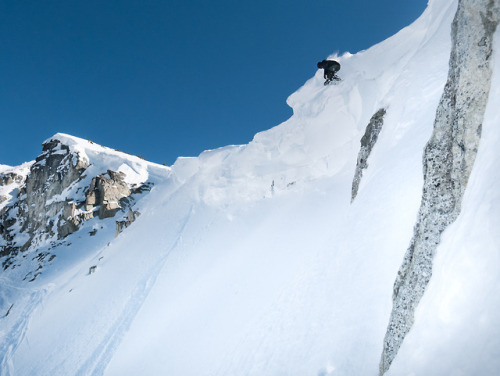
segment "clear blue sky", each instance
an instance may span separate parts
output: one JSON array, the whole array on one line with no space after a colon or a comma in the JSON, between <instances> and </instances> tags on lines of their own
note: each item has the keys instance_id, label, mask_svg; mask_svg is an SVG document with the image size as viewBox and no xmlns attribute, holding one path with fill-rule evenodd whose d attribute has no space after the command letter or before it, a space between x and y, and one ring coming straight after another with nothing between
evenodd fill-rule
<instances>
[{"instance_id":1,"label":"clear blue sky","mask_svg":"<svg viewBox=\"0 0 500 376\"><path fill-rule=\"evenodd\" d=\"M58 132L68 133L160 163L172 164L178 156L195 156L204 150L232 144L248 143L256 133L281 123L292 115L286 103L286 98L314 75L318 61L337 51L354 53L380 42L414 21L425 9L427 0L253 0L249 1L227 0L167 0L161 1L133 0L91 0L29 1L5 0L0 2L0 119L1 131L0 164L16 165L33 159L41 152L41 142Z\"/></svg>"}]
</instances>

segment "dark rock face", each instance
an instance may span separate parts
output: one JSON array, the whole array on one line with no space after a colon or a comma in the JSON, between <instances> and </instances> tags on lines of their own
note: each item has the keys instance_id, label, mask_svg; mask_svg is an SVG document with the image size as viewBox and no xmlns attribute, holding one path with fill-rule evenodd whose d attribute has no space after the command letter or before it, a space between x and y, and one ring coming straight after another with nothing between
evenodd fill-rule
<instances>
[{"instance_id":1,"label":"dark rock face","mask_svg":"<svg viewBox=\"0 0 500 376\"><path fill-rule=\"evenodd\" d=\"M356 168L352 186L351 202L353 202L357 195L363 172L368 166L367 160L373 148L377 141L378 137L383 125L383 121L386 111L383 107L377 111L371 118L363 136L361 140L361 147L358 156Z\"/></svg>"},{"instance_id":2,"label":"dark rock face","mask_svg":"<svg viewBox=\"0 0 500 376\"><path fill-rule=\"evenodd\" d=\"M5 175L0 179L4 184L18 183L20 188L15 199L3 209L0 215L0 235L1 245L0 256L15 254L21 250L27 250L33 242L41 241L54 235L54 219L63 208L65 203L56 197L78 180L88 165L88 161L79 159L77 155L70 152L69 148L56 140L44 144L42 153L31 167L26 179L14 173Z\"/></svg>"},{"instance_id":3,"label":"dark rock face","mask_svg":"<svg viewBox=\"0 0 500 376\"><path fill-rule=\"evenodd\" d=\"M70 152L69 147L56 140L43 144L43 153L36 160L31 169L24 186L21 190L20 195L25 197L19 203L19 213L18 217L21 222L21 231L30 235L29 241L22 245L22 249L27 249L33 241L41 240L55 235L53 218L57 216L64 208L67 203L56 197L80 179L89 162L85 159L80 159L78 155Z\"/></svg>"},{"instance_id":4,"label":"dark rock face","mask_svg":"<svg viewBox=\"0 0 500 376\"><path fill-rule=\"evenodd\" d=\"M499 0L460 0L452 27L452 49L450 58L448 79L437 110L433 133L425 149L423 158L424 172L424 183L422 199L414 234L395 281L393 293L393 308L385 338L383 351L380 363L380 375L384 374L389 368L403 341L413 324L415 310L432 275L432 261L443 231L459 216L462 198L472 169L479 145L482 122L489 94L492 73L489 64L492 51L492 38L500 17Z\"/></svg>"}]
</instances>

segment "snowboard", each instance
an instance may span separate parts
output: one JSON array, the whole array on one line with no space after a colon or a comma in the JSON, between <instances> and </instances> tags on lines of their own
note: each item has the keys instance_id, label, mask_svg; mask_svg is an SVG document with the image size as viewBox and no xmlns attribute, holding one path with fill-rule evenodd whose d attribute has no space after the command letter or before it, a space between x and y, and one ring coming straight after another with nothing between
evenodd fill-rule
<instances>
[{"instance_id":1,"label":"snowboard","mask_svg":"<svg viewBox=\"0 0 500 376\"><path fill-rule=\"evenodd\" d=\"M333 76L333 77L326 80L324 84L326 86L330 84L336 84L341 81L343 80L341 78L337 76Z\"/></svg>"}]
</instances>

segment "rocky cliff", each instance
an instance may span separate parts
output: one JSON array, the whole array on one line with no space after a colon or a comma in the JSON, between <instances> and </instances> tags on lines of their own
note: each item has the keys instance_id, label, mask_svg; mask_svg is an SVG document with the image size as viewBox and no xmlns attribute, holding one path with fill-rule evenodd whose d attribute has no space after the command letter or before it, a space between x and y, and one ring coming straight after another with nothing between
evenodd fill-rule
<instances>
[{"instance_id":1,"label":"rocky cliff","mask_svg":"<svg viewBox=\"0 0 500 376\"><path fill-rule=\"evenodd\" d=\"M413 325L415 310L432 276L433 258L444 230L458 217L461 209L461 203L480 143L483 117L489 96L492 72L490 65L492 51L493 35L500 19L500 2L496 0L460 0L452 26L452 49L449 64L448 79L436 115L433 133L425 148L423 157L424 177L424 184L420 209L412 240L406 253L394 284L393 299L393 307L385 339L380 365L380 375L388 370L406 335Z\"/></svg>"}]
</instances>

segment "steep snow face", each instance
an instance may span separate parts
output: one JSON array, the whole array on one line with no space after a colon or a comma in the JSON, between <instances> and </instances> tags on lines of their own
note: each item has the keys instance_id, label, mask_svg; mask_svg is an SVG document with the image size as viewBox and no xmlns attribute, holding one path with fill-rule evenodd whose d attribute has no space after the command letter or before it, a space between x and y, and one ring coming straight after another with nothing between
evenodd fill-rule
<instances>
[{"instance_id":1,"label":"steep snow face","mask_svg":"<svg viewBox=\"0 0 500 376\"><path fill-rule=\"evenodd\" d=\"M202 153L198 158L180 158L170 170L158 170L161 166L147 166L148 177L155 174L158 184L136 204L141 216L114 240L115 218L89 219L78 231L68 236L68 243L54 247L55 260L35 282L20 284L13 273L3 274L2 309L0 350L2 373L20 375L134 375L138 374L199 375L335 375L372 375L377 372L392 303L392 285L412 235L422 195L422 153L433 131L436 110L446 82L451 45L450 29L458 2L433 0L419 20L386 41L358 54L339 56L343 81L334 86L324 86L320 71L287 100L295 114L279 126L256 135L248 145L226 147ZM85 185L91 187L93 177L112 171L143 171L130 160L90 146L89 142L76 140L73 148L81 158L92 162L104 157L102 164L86 176ZM372 116L382 107L387 111L352 205L350 196L361 140ZM416 310L415 325L424 320L411 345L403 343L400 353L409 354L425 340L425 324L442 325ZM494 257L497 241L478 232L475 246L484 250L485 262ZM416 361L407 355L395 358L394 365L406 370L404 364L423 365L436 359L429 352ZM456 321L461 313L450 308L463 303L450 294L445 309L448 321ZM434 276L441 284L431 288L450 293L446 271L437 267ZM468 276L478 288L484 281L492 290L499 278L488 279L471 271ZM483 132L498 136L492 115L484 115ZM495 202L497 190L491 190L482 206L484 219ZM455 337L435 342L442 354ZM446 358L452 362L466 347L456 347ZM495 337L475 336L479 348ZM481 180L475 180L476 198L485 191ZM436 310L436 300L430 299L426 309ZM493 230L498 220L498 211L490 222ZM457 224L468 212L465 203ZM62 135L66 146L74 139ZM492 357L499 346L485 352ZM468 207L476 207L474 195ZM488 152L477 160L487 161ZM484 165L492 172L491 161ZM453 235L466 233L460 228ZM471 308L470 315L480 314Z\"/></svg>"}]
</instances>

